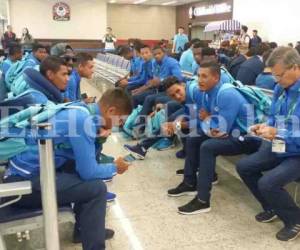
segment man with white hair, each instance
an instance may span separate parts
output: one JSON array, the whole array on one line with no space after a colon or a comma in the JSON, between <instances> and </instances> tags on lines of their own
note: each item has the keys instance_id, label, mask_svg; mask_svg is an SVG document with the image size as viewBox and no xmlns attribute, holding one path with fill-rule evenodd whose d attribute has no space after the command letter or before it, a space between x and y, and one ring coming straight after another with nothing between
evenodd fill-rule
<instances>
[{"instance_id":1,"label":"man with white hair","mask_svg":"<svg viewBox=\"0 0 300 250\"><path fill-rule=\"evenodd\" d=\"M242 159L237 165L237 170L240 176L255 197L260 203L264 211L256 215L256 221L265 223L273 221L278 217L285 225L276 235L277 240L288 241L295 239L300 233L300 209L284 187L290 183L300 179L300 138L299 134L300 112L300 57L298 53L295 49L287 47L279 47L273 51L267 63L278 83L275 89L269 118L267 123L254 125L251 129L251 133L256 136L261 137L263 141L261 147L257 152Z\"/></svg>"}]
</instances>

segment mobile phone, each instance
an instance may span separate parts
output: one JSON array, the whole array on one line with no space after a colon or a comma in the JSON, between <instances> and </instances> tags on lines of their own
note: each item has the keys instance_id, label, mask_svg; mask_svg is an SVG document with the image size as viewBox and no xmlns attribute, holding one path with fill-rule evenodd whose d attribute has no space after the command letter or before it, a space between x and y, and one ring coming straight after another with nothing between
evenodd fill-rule
<instances>
[{"instance_id":1,"label":"mobile phone","mask_svg":"<svg viewBox=\"0 0 300 250\"><path fill-rule=\"evenodd\" d=\"M129 154L130 155L127 155L124 157L123 158L125 162L130 163L135 161L136 159L133 155Z\"/></svg>"}]
</instances>

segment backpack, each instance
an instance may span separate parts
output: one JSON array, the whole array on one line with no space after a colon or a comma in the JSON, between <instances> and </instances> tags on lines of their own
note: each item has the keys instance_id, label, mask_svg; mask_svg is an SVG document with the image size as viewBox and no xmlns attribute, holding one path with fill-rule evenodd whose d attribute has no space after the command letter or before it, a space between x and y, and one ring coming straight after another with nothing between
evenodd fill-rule
<instances>
[{"instance_id":1,"label":"backpack","mask_svg":"<svg viewBox=\"0 0 300 250\"><path fill-rule=\"evenodd\" d=\"M254 106L255 123L263 123L269 115L272 101L270 97L265 94L262 90L254 86L247 86L238 81L235 81L234 84L226 83L221 86L219 91L217 95L216 101L217 107L218 105L218 99L221 92L227 89L232 88L236 89L248 102ZM247 129L238 119L237 122L240 127L246 131L247 131Z\"/></svg>"},{"instance_id":2,"label":"backpack","mask_svg":"<svg viewBox=\"0 0 300 250\"><path fill-rule=\"evenodd\" d=\"M139 106L133 110L131 114L130 114L126 120L125 124L123 126L122 132L124 133L125 137L134 137L133 132L134 127L136 126L137 120L142 109L142 107L141 105L137 105Z\"/></svg>"},{"instance_id":3,"label":"backpack","mask_svg":"<svg viewBox=\"0 0 300 250\"><path fill-rule=\"evenodd\" d=\"M14 82L21 74L22 73L27 61L27 56L26 56L21 60L16 62L10 67L5 76L5 80L6 86L9 91L11 91L11 86L12 86Z\"/></svg>"},{"instance_id":4,"label":"backpack","mask_svg":"<svg viewBox=\"0 0 300 250\"><path fill-rule=\"evenodd\" d=\"M71 106L75 103L70 103L56 104L49 102L49 105L37 105L28 107L28 108L18 112L5 118L0 121L0 161L6 161L10 159L10 158L30 149L35 149L38 147L35 145L27 145L25 136L21 136L18 138L12 138L8 136L13 132L17 134L27 132L26 129L31 125L39 124L48 120L52 118L56 114L61 111L65 109L79 109L90 114L90 112L88 108L77 106ZM70 145L55 145L56 148L70 148Z\"/></svg>"},{"instance_id":5,"label":"backpack","mask_svg":"<svg viewBox=\"0 0 300 250\"><path fill-rule=\"evenodd\" d=\"M156 135L160 130L162 124L166 122L167 118L166 119L166 114L165 109L161 109L160 111L156 111L153 117L150 118L152 119L148 119L147 122L145 130L145 134L148 136L146 137Z\"/></svg>"}]
</instances>

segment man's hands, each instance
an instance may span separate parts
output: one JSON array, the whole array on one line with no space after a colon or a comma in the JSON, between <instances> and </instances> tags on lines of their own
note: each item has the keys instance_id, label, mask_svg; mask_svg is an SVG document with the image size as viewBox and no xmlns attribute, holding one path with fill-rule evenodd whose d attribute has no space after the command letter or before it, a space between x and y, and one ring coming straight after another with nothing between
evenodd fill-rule
<instances>
[{"instance_id":1,"label":"man's hands","mask_svg":"<svg viewBox=\"0 0 300 250\"><path fill-rule=\"evenodd\" d=\"M107 129L101 128L100 130L100 134L99 132L98 136L104 138L108 138L111 134L111 129Z\"/></svg>"},{"instance_id":2,"label":"man's hands","mask_svg":"<svg viewBox=\"0 0 300 250\"><path fill-rule=\"evenodd\" d=\"M145 85L140 87L136 89L135 88L132 92L131 90L131 93L133 96L138 95L144 92L149 88L145 87L147 86Z\"/></svg>"},{"instance_id":3,"label":"man's hands","mask_svg":"<svg viewBox=\"0 0 300 250\"><path fill-rule=\"evenodd\" d=\"M162 125L162 129L163 133L167 136L172 136L174 135L176 130L175 125L173 122L167 122Z\"/></svg>"},{"instance_id":4,"label":"man's hands","mask_svg":"<svg viewBox=\"0 0 300 250\"><path fill-rule=\"evenodd\" d=\"M268 140L272 140L276 137L277 131L277 129L273 127L268 126L265 124L258 124L251 127L250 130L254 135L261 137Z\"/></svg>"},{"instance_id":5,"label":"man's hands","mask_svg":"<svg viewBox=\"0 0 300 250\"><path fill-rule=\"evenodd\" d=\"M114 161L116 162L114 162L117 168L117 172L118 174L122 174L125 173L128 169L130 165L124 161L125 160L121 157L118 158Z\"/></svg>"},{"instance_id":6,"label":"man's hands","mask_svg":"<svg viewBox=\"0 0 300 250\"><path fill-rule=\"evenodd\" d=\"M128 86L128 80L127 79L123 79L119 81L119 85L117 86L124 88Z\"/></svg>"},{"instance_id":7,"label":"man's hands","mask_svg":"<svg viewBox=\"0 0 300 250\"><path fill-rule=\"evenodd\" d=\"M148 90L149 89L158 87L160 84L160 79L156 78L149 80L146 85L141 86L141 87L136 89L132 91L131 92L131 93L133 96L138 95Z\"/></svg>"},{"instance_id":8,"label":"man's hands","mask_svg":"<svg viewBox=\"0 0 300 250\"><path fill-rule=\"evenodd\" d=\"M210 136L214 138L224 138L228 137L227 133L219 131L218 129L211 129L210 132Z\"/></svg>"},{"instance_id":9,"label":"man's hands","mask_svg":"<svg viewBox=\"0 0 300 250\"><path fill-rule=\"evenodd\" d=\"M199 117L201 121L203 121L209 117L210 115L211 114L206 111L207 110L201 109L199 113Z\"/></svg>"},{"instance_id":10,"label":"man's hands","mask_svg":"<svg viewBox=\"0 0 300 250\"><path fill-rule=\"evenodd\" d=\"M154 79L149 80L147 84L149 87L150 88L152 88L159 87L160 83L160 79L156 78L152 78Z\"/></svg>"}]
</instances>

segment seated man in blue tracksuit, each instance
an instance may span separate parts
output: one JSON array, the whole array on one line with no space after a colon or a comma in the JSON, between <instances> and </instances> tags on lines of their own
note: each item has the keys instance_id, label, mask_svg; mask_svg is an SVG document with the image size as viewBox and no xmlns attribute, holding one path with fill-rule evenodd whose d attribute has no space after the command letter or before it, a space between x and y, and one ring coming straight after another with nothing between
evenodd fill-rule
<instances>
[{"instance_id":1,"label":"seated man in blue tracksuit","mask_svg":"<svg viewBox=\"0 0 300 250\"><path fill-rule=\"evenodd\" d=\"M81 100L81 95L80 86L81 78L84 78L91 79L93 75L94 71L94 64L93 57L87 53L79 53L76 55L75 64L76 65L73 69L70 75L70 78L68 83L67 88L63 94L65 101L69 102ZM92 102L94 98L87 98L84 100L86 103L91 102Z\"/></svg>"},{"instance_id":2,"label":"seated man in blue tracksuit","mask_svg":"<svg viewBox=\"0 0 300 250\"><path fill-rule=\"evenodd\" d=\"M182 71L184 71L188 72L193 73L193 67L194 59L193 52L192 47L193 49L193 45L192 41L188 44L189 46L189 48L185 51L182 54L179 61L180 67Z\"/></svg>"},{"instance_id":3,"label":"seated man in blue tracksuit","mask_svg":"<svg viewBox=\"0 0 300 250\"><path fill-rule=\"evenodd\" d=\"M270 67L266 66L266 62L272 52L272 50L267 51L269 52L264 53L263 58L263 60L265 67L262 73L258 75L255 81L255 85L258 87L266 89L274 90L275 86L276 86L277 82L275 78L272 74L271 69Z\"/></svg>"},{"instance_id":4,"label":"seated man in blue tracksuit","mask_svg":"<svg viewBox=\"0 0 300 250\"><path fill-rule=\"evenodd\" d=\"M194 104L201 105L202 101L202 94L197 85L197 81L192 81L185 84L181 82L175 77L170 77L163 81L166 91L167 95L174 101L166 103L166 113L168 117L166 122L163 126L168 133L164 133L169 137L175 135L176 129L180 124L180 128L179 130L188 128L187 122L188 122L185 118L189 117L189 120L196 120L196 117L194 113ZM124 145L124 148L132 154L136 158L142 160L145 158L148 150L150 148L159 141L164 135L159 134L154 137L146 139L136 145ZM193 121L189 121L190 123L195 122ZM184 116L182 119L179 117ZM193 119L190 117L194 117Z\"/></svg>"},{"instance_id":5,"label":"seated man in blue tracksuit","mask_svg":"<svg viewBox=\"0 0 300 250\"><path fill-rule=\"evenodd\" d=\"M143 61L141 57L138 55L137 57L135 54L133 48L126 46L122 46L120 50L120 51L119 55L130 61L130 71L129 76L133 76L137 75L141 72L142 68Z\"/></svg>"},{"instance_id":6,"label":"seated man in blue tracksuit","mask_svg":"<svg viewBox=\"0 0 300 250\"><path fill-rule=\"evenodd\" d=\"M183 182L175 188L168 191L168 195L176 197L188 194L196 194L195 198L184 206L178 208L178 212L182 214L196 214L210 211L210 195L213 183L217 181L217 177L215 173L216 156L221 155L235 155L245 153L251 153L256 151L261 142L254 140L247 140L240 136L246 133L247 125L251 122L251 118L247 111L247 105L250 105L241 93L233 87L228 87L220 81L221 71L219 64L214 61L202 62L199 72L199 87L201 91L205 92L203 99L203 105L200 111L199 116L202 121L201 123L202 131L198 136L189 136L186 147L189 149L186 157Z\"/></svg>"},{"instance_id":7,"label":"seated man in blue tracksuit","mask_svg":"<svg viewBox=\"0 0 300 250\"><path fill-rule=\"evenodd\" d=\"M297 51L289 47L279 47L273 51L267 63L278 83L275 89L269 118L267 124L259 124L252 127L251 132L256 136L261 137L263 141L259 151L241 160L237 164L237 170L240 176L251 192L260 204L263 211L254 217L259 222L265 223L274 221L277 217L283 222L284 226L276 235L277 239L283 241L291 241L300 235L300 209L288 192L283 188L290 183L300 179L300 145L299 130L300 108L300 57Z\"/></svg>"},{"instance_id":8,"label":"seated man in blue tracksuit","mask_svg":"<svg viewBox=\"0 0 300 250\"><path fill-rule=\"evenodd\" d=\"M264 68L263 57L262 57L264 53L268 51L270 47L264 43L260 43L254 50L255 55L254 55L241 64L241 65L237 74L236 79L242 82L243 84L248 85L255 85L255 81L258 75L263 72Z\"/></svg>"},{"instance_id":9,"label":"seated man in blue tracksuit","mask_svg":"<svg viewBox=\"0 0 300 250\"><path fill-rule=\"evenodd\" d=\"M29 68L33 68L36 66L41 64L41 63L48 55L46 48L44 45L36 43L36 44L33 45L32 51L26 59L26 62L24 66L24 69Z\"/></svg>"},{"instance_id":10,"label":"seated man in blue tracksuit","mask_svg":"<svg viewBox=\"0 0 300 250\"><path fill-rule=\"evenodd\" d=\"M161 84L163 80L171 76L176 76L179 81L183 80L179 64L176 60L166 55L166 53L162 47L156 46L153 50L155 61L153 65L153 79L150 80L144 85L139 88L132 91L133 99L133 104L135 108L139 105L143 105L144 108L148 110L143 113L148 113L149 108L152 109L153 105L148 105L145 102L146 97L150 95L159 93L159 95L164 95L161 88Z\"/></svg>"},{"instance_id":11,"label":"seated man in blue tracksuit","mask_svg":"<svg viewBox=\"0 0 300 250\"><path fill-rule=\"evenodd\" d=\"M68 67L67 63L61 58L54 56L49 56L41 63L40 68L40 72L33 69L26 69L23 74L25 75L26 83L29 86L25 87L29 90L31 89L35 90L29 93L34 101L35 104L45 104L49 101L56 103L62 103L63 101L61 92L64 92L67 87L67 84L69 80L69 76Z\"/></svg>"},{"instance_id":12,"label":"seated man in blue tracksuit","mask_svg":"<svg viewBox=\"0 0 300 250\"><path fill-rule=\"evenodd\" d=\"M150 80L153 78L153 62L154 64L153 55L151 49L148 45L143 45L140 49L141 56L143 60L142 69L140 73L135 76L133 76L128 79L122 79L119 84L119 87L125 88L128 93L144 85Z\"/></svg>"},{"instance_id":13,"label":"seated man in blue tracksuit","mask_svg":"<svg viewBox=\"0 0 300 250\"><path fill-rule=\"evenodd\" d=\"M96 162L95 151L95 140L100 126L104 126L107 129L119 125L120 119L114 119L123 115L128 115L132 110L130 98L123 90L119 89L105 91L98 104L91 104L89 109L85 104L81 103L73 104L79 108L61 110L49 121L55 129L57 136L53 142L57 146L54 153L55 157L57 197L57 201L59 206L69 205L74 202L74 209L76 221L75 228L76 234L80 236L84 250L99 249L105 249L105 240L106 234L105 225L106 203L106 187L100 178L112 176L116 172L121 175L127 170L129 165L120 158L113 163L104 166ZM32 184L32 193L24 196L15 205L28 208L41 208L41 203L40 180L39 174L40 168L38 151L34 148L12 158L9 163L9 167L5 174L4 182L12 182L30 180ZM65 170L64 166L70 159L74 161L72 169ZM38 146L36 141L30 140L29 144L33 146ZM112 237L113 232L109 231L110 237ZM65 147L59 147L59 145L65 145ZM75 118L70 121L70 117Z\"/></svg>"},{"instance_id":14,"label":"seated man in blue tracksuit","mask_svg":"<svg viewBox=\"0 0 300 250\"><path fill-rule=\"evenodd\" d=\"M6 73L9 69L11 65L17 61L21 60L22 58L22 46L16 43L15 44L11 44L8 49L8 55L7 59L4 60L1 65L0 70L2 73L2 77L4 78Z\"/></svg>"}]
</instances>

